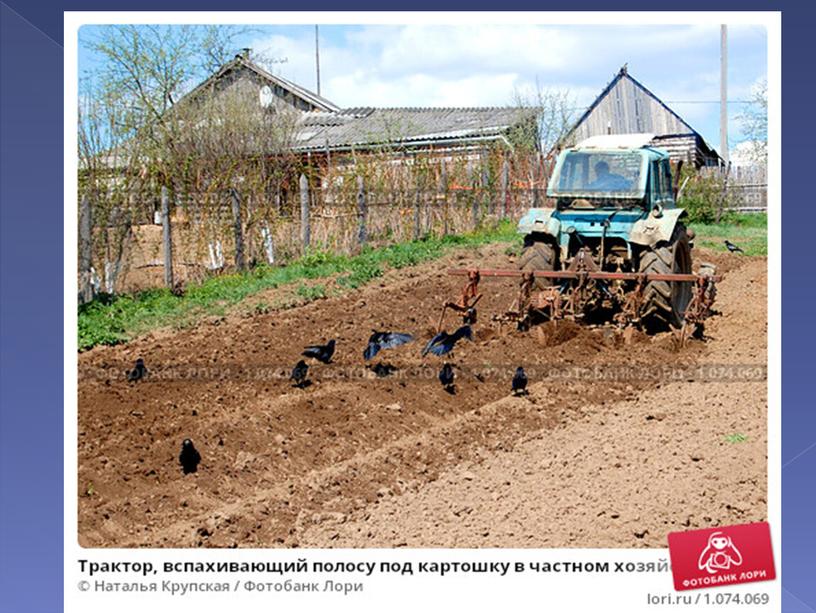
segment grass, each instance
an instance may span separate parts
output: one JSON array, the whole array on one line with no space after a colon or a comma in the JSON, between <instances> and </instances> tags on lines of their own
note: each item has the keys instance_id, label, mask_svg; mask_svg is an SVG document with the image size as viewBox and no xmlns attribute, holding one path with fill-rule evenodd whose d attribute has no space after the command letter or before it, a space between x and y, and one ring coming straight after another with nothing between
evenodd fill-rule
<instances>
[{"instance_id":1,"label":"grass","mask_svg":"<svg viewBox=\"0 0 816 613\"><path fill-rule=\"evenodd\" d=\"M378 248L368 248L354 256L336 255L323 251L312 252L286 266L278 267L260 266L248 272L217 276L196 284L188 285L184 296L175 296L167 289L152 289L129 295L114 296L102 295L78 309L78 345L81 352L98 345L112 345L128 341L149 331L168 326L178 329L189 327L208 316L225 314L228 308L262 291L298 283L295 292L301 299L308 301L326 297L327 291L323 284L307 284L303 281L337 277L338 287L345 289L356 289L383 275L386 270L412 266L441 257L453 249L518 240L514 223L507 221L496 226L461 235L434 237ZM260 301L254 308L256 313L267 313L273 307Z\"/></svg>"},{"instance_id":2,"label":"grass","mask_svg":"<svg viewBox=\"0 0 816 613\"><path fill-rule=\"evenodd\" d=\"M727 251L723 240L729 240L743 249L746 255L753 256L767 256L767 215L762 213L754 214L736 214L728 215L720 224L706 224L694 223L690 224L697 234L695 245L718 251Z\"/></svg>"},{"instance_id":3,"label":"grass","mask_svg":"<svg viewBox=\"0 0 816 613\"><path fill-rule=\"evenodd\" d=\"M741 443L746 441L748 437L740 433L736 433L725 436L724 439L725 441L732 444Z\"/></svg>"}]
</instances>

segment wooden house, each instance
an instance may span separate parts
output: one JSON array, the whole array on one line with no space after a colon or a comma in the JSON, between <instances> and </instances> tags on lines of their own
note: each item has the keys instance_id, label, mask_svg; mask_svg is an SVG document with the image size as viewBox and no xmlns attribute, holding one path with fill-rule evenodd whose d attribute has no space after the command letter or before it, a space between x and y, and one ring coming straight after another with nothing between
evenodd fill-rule
<instances>
[{"instance_id":1,"label":"wooden house","mask_svg":"<svg viewBox=\"0 0 816 613\"><path fill-rule=\"evenodd\" d=\"M682 160L697 167L719 166L723 161L719 155L698 132L647 88L629 74L625 65L587 109L560 143L559 147L572 145L592 136L609 134L646 133L654 134L653 146L668 151L674 161Z\"/></svg>"}]
</instances>

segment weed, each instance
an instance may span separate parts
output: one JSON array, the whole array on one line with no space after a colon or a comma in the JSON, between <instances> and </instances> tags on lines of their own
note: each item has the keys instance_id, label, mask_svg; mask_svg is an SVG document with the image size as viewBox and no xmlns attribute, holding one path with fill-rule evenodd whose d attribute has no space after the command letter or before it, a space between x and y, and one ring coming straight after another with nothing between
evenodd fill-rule
<instances>
[{"instance_id":1,"label":"weed","mask_svg":"<svg viewBox=\"0 0 816 613\"><path fill-rule=\"evenodd\" d=\"M309 286L305 284L301 283L296 290L297 295L306 300L309 301L325 298L327 294L325 286L320 284Z\"/></svg>"}]
</instances>

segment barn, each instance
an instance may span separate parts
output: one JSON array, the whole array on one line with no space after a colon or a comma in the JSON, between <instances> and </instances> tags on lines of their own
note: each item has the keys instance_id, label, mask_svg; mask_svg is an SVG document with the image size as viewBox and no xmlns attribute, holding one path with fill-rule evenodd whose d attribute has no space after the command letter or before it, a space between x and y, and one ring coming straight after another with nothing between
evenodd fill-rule
<instances>
[{"instance_id":1,"label":"barn","mask_svg":"<svg viewBox=\"0 0 816 613\"><path fill-rule=\"evenodd\" d=\"M704 138L674 111L642 84L630 75L624 65L559 143L559 148L573 145L592 136L611 134L646 133L655 135L651 144L668 152L673 160L693 164L696 168L722 165L723 161L717 152L706 142Z\"/></svg>"}]
</instances>

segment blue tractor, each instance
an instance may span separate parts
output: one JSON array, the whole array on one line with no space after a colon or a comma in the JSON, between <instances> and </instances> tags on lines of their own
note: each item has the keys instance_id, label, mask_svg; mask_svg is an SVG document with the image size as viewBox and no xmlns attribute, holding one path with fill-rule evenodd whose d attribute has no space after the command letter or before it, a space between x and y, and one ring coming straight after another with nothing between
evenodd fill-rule
<instances>
[{"instance_id":1,"label":"blue tractor","mask_svg":"<svg viewBox=\"0 0 816 613\"><path fill-rule=\"evenodd\" d=\"M566 271L611 274L592 275L594 283L585 283L571 305L574 315L585 317L610 311L651 331L683 326L687 309L695 291L692 277L692 231L685 226L686 212L675 204L676 190L668 153L648 146L651 135L596 136L561 152L549 183L547 194L555 206L530 209L520 220L518 230L525 238L519 266L522 271L535 273L535 286L541 290L557 287L562 296L575 291L575 278L546 274Z\"/></svg>"}]
</instances>

